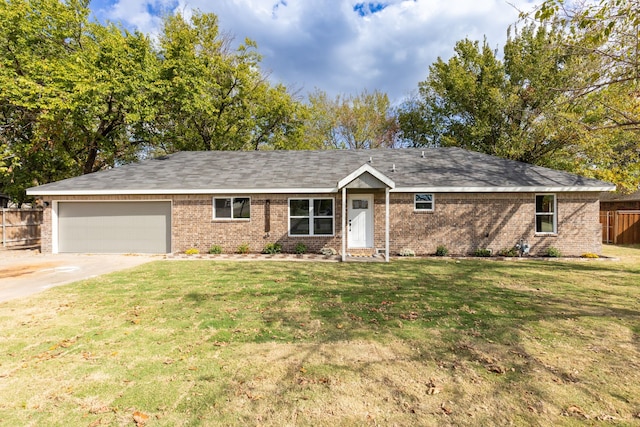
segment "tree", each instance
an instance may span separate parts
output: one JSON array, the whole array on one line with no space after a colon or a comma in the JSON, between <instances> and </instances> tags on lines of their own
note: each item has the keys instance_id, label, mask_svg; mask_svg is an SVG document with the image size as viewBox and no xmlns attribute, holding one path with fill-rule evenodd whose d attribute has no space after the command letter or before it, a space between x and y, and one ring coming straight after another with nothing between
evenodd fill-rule
<instances>
[{"instance_id":1,"label":"tree","mask_svg":"<svg viewBox=\"0 0 640 427\"><path fill-rule=\"evenodd\" d=\"M133 137L135 125L150 111L147 89L156 62L148 39L140 33L131 34L111 24L104 26L88 21L88 0L59 1L55 0L13 0L0 2L0 85L3 89L0 99L1 140L13 163L7 167L1 178L3 190L19 202L25 200L24 189L29 186L91 172L134 159L140 148Z\"/></svg>"},{"instance_id":2,"label":"tree","mask_svg":"<svg viewBox=\"0 0 640 427\"><path fill-rule=\"evenodd\" d=\"M581 112L580 120L584 127L581 142L585 150L576 157L577 167L585 173L615 182L622 191L632 191L637 189L640 182L640 76L640 2L636 0L603 0L593 3L564 2L559 0L547 0L531 15L542 24L561 26L566 34L562 48L581 60L592 65L574 70L582 77L574 84L560 88L570 96L572 105Z\"/></svg>"},{"instance_id":3,"label":"tree","mask_svg":"<svg viewBox=\"0 0 640 427\"><path fill-rule=\"evenodd\" d=\"M155 50L147 37L140 33L131 33L111 23L103 24L88 21L88 0L0 0L0 190L19 202L26 200L24 188L120 165L159 151L230 149L273 149L306 147L302 138L302 126L308 111L283 85L271 85L259 67L260 58L253 43L248 41L233 52L230 47L231 38L219 33L216 15L196 13L188 23L181 15L167 17L159 48Z\"/></svg>"},{"instance_id":4,"label":"tree","mask_svg":"<svg viewBox=\"0 0 640 427\"><path fill-rule=\"evenodd\" d=\"M371 92L365 91L355 95L339 95L332 99L324 91L318 90L308 96L310 115L305 127L305 139L315 148L364 149L387 147L393 147L397 142L398 124L387 95L378 91Z\"/></svg>"},{"instance_id":5,"label":"tree","mask_svg":"<svg viewBox=\"0 0 640 427\"><path fill-rule=\"evenodd\" d=\"M260 59L254 42L247 40L235 50L231 49L232 38L220 32L217 18L214 14L194 13L189 22L180 14L166 17L160 40L160 56L162 64L155 97L158 112L153 124L148 130L156 146L167 152L182 150L241 150L267 148L295 148L301 143L300 130L305 111L283 85L271 86L267 78L259 69Z\"/></svg>"},{"instance_id":6,"label":"tree","mask_svg":"<svg viewBox=\"0 0 640 427\"><path fill-rule=\"evenodd\" d=\"M529 25L518 31L510 32L504 51L504 60L500 60L485 40L482 44L465 39L456 44L454 56L446 62L439 58L431 67L427 80L419 84L419 96L404 105L399 114L403 138L415 146L455 146L524 162L546 165L556 165L561 157L559 153L571 143L576 131L569 120L561 123L560 117L569 117L572 113L561 92L553 89L571 77L571 57L558 55L552 42L559 34L550 30Z\"/></svg>"}]
</instances>

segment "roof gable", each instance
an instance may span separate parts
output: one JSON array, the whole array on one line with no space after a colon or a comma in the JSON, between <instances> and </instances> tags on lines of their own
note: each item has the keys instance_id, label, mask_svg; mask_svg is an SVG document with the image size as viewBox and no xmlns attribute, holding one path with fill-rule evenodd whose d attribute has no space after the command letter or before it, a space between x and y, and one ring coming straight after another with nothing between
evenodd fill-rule
<instances>
[{"instance_id":1,"label":"roof gable","mask_svg":"<svg viewBox=\"0 0 640 427\"><path fill-rule=\"evenodd\" d=\"M369 164L365 164L339 181L337 185L337 189L341 189L345 187L356 188L384 188L386 187L391 189L395 188L395 182L374 168Z\"/></svg>"}]
</instances>

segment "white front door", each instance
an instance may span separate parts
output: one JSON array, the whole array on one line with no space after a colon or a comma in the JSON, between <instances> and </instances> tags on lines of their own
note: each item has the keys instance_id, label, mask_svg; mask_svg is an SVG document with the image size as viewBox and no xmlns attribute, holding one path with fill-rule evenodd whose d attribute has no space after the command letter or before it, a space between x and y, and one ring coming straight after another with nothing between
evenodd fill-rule
<instances>
[{"instance_id":1,"label":"white front door","mask_svg":"<svg viewBox=\"0 0 640 427\"><path fill-rule=\"evenodd\" d=\"M373 210L373 195L369 194L357 194L348 196L348 248L373 248L374 243Z\"/></svg>"}]
</instances>

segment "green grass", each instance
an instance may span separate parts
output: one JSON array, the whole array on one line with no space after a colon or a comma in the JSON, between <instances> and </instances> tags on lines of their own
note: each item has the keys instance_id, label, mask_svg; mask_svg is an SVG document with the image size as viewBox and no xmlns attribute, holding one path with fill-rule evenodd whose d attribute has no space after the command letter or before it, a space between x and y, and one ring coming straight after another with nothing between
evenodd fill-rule
<instances>
[{"instance_id":1,"label":"green grass","mask_svg":"<svg viewBox=\"0 0 640 427\"><path fill-rule=\"evenodd\" d=\"M640 248L606 247L607 254L620 257L621 261L511 261L435 259L400 259L387 264L347 263L161 261L51 290L28 299L0 304L0 425L136 425L226 425L580 425L584 424L640 425Z\"/></svg>"}]
</instances>

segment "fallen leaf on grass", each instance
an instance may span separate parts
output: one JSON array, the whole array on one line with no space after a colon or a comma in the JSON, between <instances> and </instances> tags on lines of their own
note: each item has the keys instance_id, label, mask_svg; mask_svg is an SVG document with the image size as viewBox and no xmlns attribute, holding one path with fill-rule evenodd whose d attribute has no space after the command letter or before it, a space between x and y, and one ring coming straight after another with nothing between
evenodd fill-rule
<instances>
[{"instance_id":1,"label":"fallen leaf on grass","mask_svg":"<svg viewBox=\"0 0 640 427\"><path fill-rule=\"evenodd\" d=\"M491 372L499 374L503 374L507 371L502 366L494 364L487 366L487 369Z\"/></svg>"},{"instance_id":2,"label":"fallen leaf on grass","mask_svg":"<svg viewBox=\"0 0 640 427\"><path fill-rule=\"evenodd\" d=\"M248 399L252 401L255 401L260 400L264 398L262 395L255 395L248 391L246 391L245 394Z\"/></svg>"},{"instance_id":3,"label":"fallen leaf on grass","mask_svg":"<svg viewBox=\"0 0 640 427\"><path fill-rule=\"evenodd\" d=\"M407 314L401 314L398 316L402 319L407 320L417 320L419 316L417 312L414 312L412 311Z\"/></svg>"},{"instance_id":4,"label":"fallen leaf on grass","mask_svg":"<svg viewBox=\"0 0 640 427\"><path fill-rule=\"evenodd\" d=\"M113 411L112 410L112 409L106 406L103 406L99 407L95 407L90 409L89 412L92 414L100 414Z\"/></svg>"},{"instance_id":5,"label":"fallen leaf on grass","mask_svg":"<svg viewBox=\"0 0 640 427\"><path fill-rule=\"evenodd\" d=\"M141 427L145 425L149 419L148 415L138 411L135 411L133 415L134 422L135 422L137 427Z\"/></svg>"},{"instance_id":6,"label":"fallen leaf on grass","mask_svg":"<svg viewBox=\"0 0 640 427\"><path fill-rule=\"evenodd\" d=\"M583 417L587 419L590 418L584 412L581 408L575 405L571 405L564 411L563 415L568 416L579 416Z\"/></svg>"},{"instance_id":7,"label":"fallen leaf on grass","mask_svg":"<svg viewBox=\"0 0 640 427\"><path fill-rule=\"evenodd\" d=\"M427 384L427 393L428 395L432 395L440 393L441 391L440 387L437 386L433 378L430 378L429 382Z\"/></svg>"},{"instance_id":8,"label":"fallen leaf on grass","mask_svg":"<svg viewBox=\"0 0 640 427\"><path fill-rule=\"evenodd\" d=\"M452 409L445 405L445 403L442 403L441 406L442 411L446 414L444 415L449 415L453 412Z\"/></svg>"}]
</instances>

